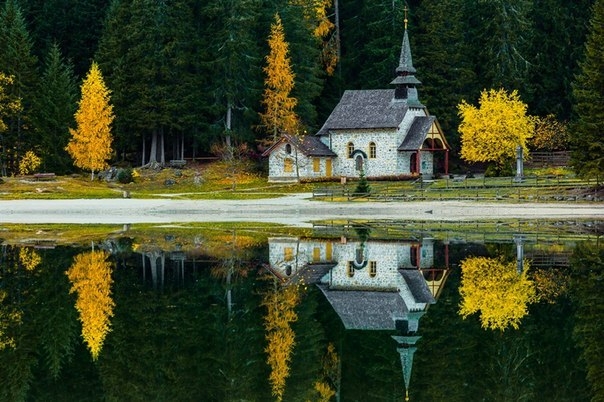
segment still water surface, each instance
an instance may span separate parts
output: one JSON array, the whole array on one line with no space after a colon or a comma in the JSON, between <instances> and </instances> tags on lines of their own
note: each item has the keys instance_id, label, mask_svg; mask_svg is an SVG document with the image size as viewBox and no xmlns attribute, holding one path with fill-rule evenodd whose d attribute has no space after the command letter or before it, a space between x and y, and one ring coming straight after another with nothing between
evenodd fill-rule
<instances>
[{"instance_id":1,"label":"still water surface","mask_svg":"<svg viewBox=\"0 0 604 402\"><path fill-rule=\"evenodd\" d=\"M306 236L265 235L262 240L233 230L210 238L203 233L190 234L187 245L167 230L161 239L143 240L121 235L83 247L45 246L30 247L2 246L0 260L0 398L4 401L229 401L421 401L588 401L604 397L602 360L604 247L596 234L580 238L519 234L465 238L462 234L437 238L427 235L375 237L366 227L335 234Z\"/></svg>"}]
</instances>

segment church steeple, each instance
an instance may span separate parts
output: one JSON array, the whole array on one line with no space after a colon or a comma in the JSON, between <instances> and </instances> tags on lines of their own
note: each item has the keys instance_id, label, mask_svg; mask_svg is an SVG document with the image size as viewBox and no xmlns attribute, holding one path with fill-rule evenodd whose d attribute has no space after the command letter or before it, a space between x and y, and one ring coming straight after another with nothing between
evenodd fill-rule
<instances>
[{"instance_id":1,"label":"church steeple","mask_svg":"<svg viewBox=\"0 0 604 402\"><path fill-rule=\"evenodd\" d=\"M408 19L407 18L407 9L405 6L405 20L404 18L405 28L398 68L396 68L396 77L391 83L391 85L395 85L395 100L406 100L409 106L420 107L424 107L418 100L416 85L420 85L421 83L415 76L416 70L413 65L408 33L407 28Z\"/></svg>"}]
</instances>

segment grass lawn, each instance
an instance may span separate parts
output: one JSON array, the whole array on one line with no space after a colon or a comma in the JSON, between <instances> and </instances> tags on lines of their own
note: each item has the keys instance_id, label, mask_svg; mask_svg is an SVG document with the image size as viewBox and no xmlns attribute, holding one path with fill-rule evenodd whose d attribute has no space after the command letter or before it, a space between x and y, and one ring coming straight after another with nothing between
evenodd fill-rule
<instances>
[{"instance_id":1,"label":"grass lawn","mask_svg":"<svg viewBox=\"0 0 604 402\"><path fill-rule=\"evenodd\" d=\"M226 174L228 168L224 163L216 162L183 169L172 168L158 169L135 169L134 182L123 184L116 181L90 180L90 174L59 176L52 180L38 181L32 176L2 178L3 183L0 184L0 199L67 199L90 198L122 198L127 191L130 198L159 198L200 199L248 199L277 197L285 193L312 192L313 186L308 184L269 184L266 179L258 174L244 171L234 174Z\"/></svg>"},{"instance_id":2,"label":"grass lawn","mask_svg":"<svg viewBox=\"0 0 604 402\"><path fill-rule=\"evenodd\" d=\"M342 186L339 182L294 184L288 183L279 184L269 183L266 178L250 169L232 173L228 165L222 162L207 163L186 168L134 169L134 182L125 185L116 181L90 180L89 174L59 176L52 180L38 181L32 176L2 178L0 185L0 199L45 199L118 198L126 196L133 198L214 199L252 199L276 197L289 193L312 192L319 188L328 190L327 195L320 199L338 201L389 200L424 200L453 199L531 201L550 201L602 199L595 183L578 179L567 169L553 169L527 170L524 181L517 183L510 178L458 177L424 181L414 180L390 182L378 181L370 182L371 197L351 197L357 183L353 180Z\"/></svg>"}]
</instances>

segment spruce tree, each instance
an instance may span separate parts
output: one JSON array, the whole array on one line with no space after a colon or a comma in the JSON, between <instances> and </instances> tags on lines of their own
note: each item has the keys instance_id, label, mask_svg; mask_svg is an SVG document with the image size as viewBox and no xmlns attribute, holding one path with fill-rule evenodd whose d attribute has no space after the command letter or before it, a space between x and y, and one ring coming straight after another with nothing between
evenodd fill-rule
<instances>
[{"instance_id":1,"label":"spruce tree","mask_svg":"<svg viewBox=\"0 0 604 402\"><path fill-rule=\"evenodd\" d=\"M530 89L528 82L528 68L531 60L529 55L530 43L533 27L529 17L533 1L527 0L498 0L496 1L466 2L465 10L467 27L466 32L468 40L473 49L472 55L476 73L481 79L479 91L485 88L503 88L510 91L518 90L523 98L529 98L527 93Z\"/></svg>"},{"instance_id":2,"label":"spruce tree","mask_svg":"<svg viewBox=\"0 0 604 402\"><path fill-rule=\"evenodd\" d=\"M414 63L418 71L417 76L422 83L419 96L423 104L427 106L431 113L437 117L450 145L459 150L459 135L457 131L459 120L456 111L458 103L463 99L473 99L479 95L475 91L477 78L473 70L469 56L470 50L465 39L465 25L462 11L464 0L426 0L410 10L409 30Z\"/></svg>"},{"instance_id":3,"label":"spruce tree","mask_svg":"<svg viewBox=\"0 0 604 402\"><path fill-rule=\"evenodd\" d=\"M77 108L77 89L71 64L63 60L58 45L54 44L50 49L46 57L44 69L37 91L37 95L34 100L32 121L36 132L36 148L41 152L43 171L64 174L71 170L71 160L65 149L69 140L69 128L74 122L74 114Z\"/></svg>"},{"instance_id":4,"label":"spruce tree","mask_svg":"<svg viewBox=\"0 0 604 402\"><path fill-rule=\"evenodd\" d=\"M9 76L13 77L10 96L21 101L22 108L6 120L8 128L3 138L3 147L11 146L11 152L5 153L7 168L10 173L16 173L18 169L18 163L25 150L30 149L32 144L30 117L32 100L34 96L34 89L37 78L36 67L36 59L32 54L33 43L28 32L23 15L16 0L7 0L0 12L0 71Z\"/></svg>"},{"instance_id":5,"label":"spruce tree","mask_svg":"<svg viewBox=\"0 0 604 402\"><path fill-rule=\"evenodd\" d=\"M577 117L571 128L572 148L572 163L577 173L584 177L601 177L604 170L604 40L604 0L596 0L592 8L593 12L585 48L585 59L580 63L581 71L573 85L573 93L575 100L575 112Z\"/></svg>"},{"instance_id":6,"label":"spruce tree","mask_svg":"<svg viewBox=\"0 0 604 402\"><path fill-rule=\"evenodd\" d=\"M204 106L204 113L207 117L212 131L222 137L221 141L228 147L232 146L230 141L253 140L252 127L255 123L255 117L249 112L259 105L261 90L262 70L259 43L257 36L259 16L261 2L257 0L225 1L221 0L212 0L207 2L201 10L200 17L202 21L198 35L199 53L203 55L199 60L200 68L206 78L204 93L211 96L200 96L199 100Z\"/></svg>"}]
</instances>

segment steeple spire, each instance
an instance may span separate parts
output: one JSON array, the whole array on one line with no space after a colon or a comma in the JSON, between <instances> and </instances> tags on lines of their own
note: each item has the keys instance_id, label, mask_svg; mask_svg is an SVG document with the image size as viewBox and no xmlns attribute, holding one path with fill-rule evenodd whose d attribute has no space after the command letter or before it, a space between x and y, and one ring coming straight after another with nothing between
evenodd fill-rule
<instances>
[{"instance_id":1,"label":"steeple spire","mask_svg":"<svg viewBox=\"0 0 604 402\"><path fill-rule=\"evenodd\" d=\"M413 65L408 32L407 28L408 22L407 13L408 9L405 5L404 33L400 56L399 60L399 64L395 71L397 76L390 84L396 86L395 93L395 100L407 100L409 106L422 107L424 106L418 101L416 85L420 85L422 83L413 75L417 72Z\"/></svg>"}]
</instances>

